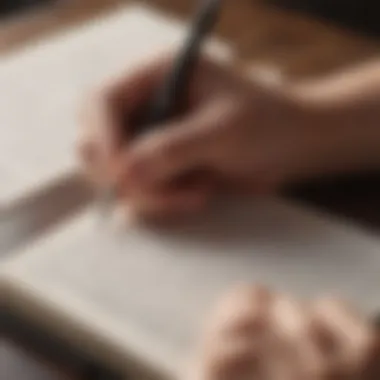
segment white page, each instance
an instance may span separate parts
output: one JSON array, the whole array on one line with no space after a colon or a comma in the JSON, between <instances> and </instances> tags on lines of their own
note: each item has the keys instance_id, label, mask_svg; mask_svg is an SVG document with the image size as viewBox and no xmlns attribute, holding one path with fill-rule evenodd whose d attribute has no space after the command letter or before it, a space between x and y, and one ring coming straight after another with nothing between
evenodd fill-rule
<instances>
[{"instance_id":1,"label":"white page","mask_svg":"<svg viewBox=\"0 0 380 380\"><path fill-rule=\"evenodd\" d=\"M98 224L91 211L81 216L29 250L11 260L3 267L2 282L20 283L43 303L53 307L57 313L84 325L91 330L94 337L103 337L117 347L120 355L127 357L130 350L139 352L142 358L155 360L156 364L168 368L173 367L184 354L199 331L200 324L218 297L236 284L259 282L282 291L288 291L300 296L311 296L334 292L370 312L380 307L380 241L345 225L339 225L301 209L275 200L242 203L226 203L216 212L198 222L160 231L134 227L119 234Z\"/></svg>"},{"instance_id":2,"label":"white page","mask_svg":"<svg viewBox=\"0 0 380 380\"><path fill-rule=\"evenodd\" d=\"M0 176L1 180L0 189L0 212L4 202L5 207L5 200L10 200L14 198L16 194L21 194L25 189L25 182L22 177L14 172L10 167L7 162L0 162Z\"/></svg>"},{"instance_id":3,"label":"white page","mask_svg":"<svg viewBox=\"0 0 380 380\"><path fill-rule=\"evenodd\" d=\"M72 169L76 165L75 143L78 126L77 116L80 105L92 88L106 78L135 65L138 61L149 55L156 53L182 41L186 28L181 24L149 8L141 6L122 6L111 14L26 49L10 56L3 57L0 62L0 174L2 181L0 188L0 202L6 202L10 196L25 191ZM222 44L214 42L214 51L226 58L230 51Z\"/></svg>"}]
</instances>

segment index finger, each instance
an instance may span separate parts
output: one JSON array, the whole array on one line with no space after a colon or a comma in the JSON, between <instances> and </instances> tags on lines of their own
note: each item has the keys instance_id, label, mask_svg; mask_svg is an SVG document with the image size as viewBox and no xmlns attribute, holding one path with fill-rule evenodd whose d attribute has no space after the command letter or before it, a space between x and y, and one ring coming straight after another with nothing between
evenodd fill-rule
<instances>
[{"instance_id":1,"label":"index finger","mask_svg":"<svg viewBox=\"0 0 380 380\"><path fill-rule=\"evenodd\" d=\"M81 124L84 126L81 137L81 145L90 146L92 149L85 149L96 153L97 156L109 156L117 152L121 145L121 142L126 143L125 138L127 134L128 126L128 117L137 108L141 107L145 100L157 85L160 79L164 75L165 69L171 56L168 52L148 61L131 70L130 68L104 83L95 91L87 97L80 110L80 114Z\"/></svg>"}]
</instances>

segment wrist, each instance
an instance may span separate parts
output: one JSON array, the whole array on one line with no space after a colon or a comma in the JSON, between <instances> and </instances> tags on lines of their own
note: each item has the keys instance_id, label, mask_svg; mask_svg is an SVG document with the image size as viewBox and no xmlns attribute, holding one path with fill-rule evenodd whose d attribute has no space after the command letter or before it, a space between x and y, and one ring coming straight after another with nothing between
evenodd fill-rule
<instances>
[{"instance_id":1,"label":"wrist","mask_svg":"<svg viewBox=\"0 0 380 380\"><path fill-rule=\"evenodd\" d=\"M310 170L313 175L335 174L345 172L380 170L380 112L377 107L367 102L361 102L355 99L343 99L324 97L319 93L317 97L308 92L297 89L289 89L286 96L292 104L293 112L298 115L296 119L304 133L303 140L310 146L309 155L314 161Z\"/></svg>"}]
</instances>

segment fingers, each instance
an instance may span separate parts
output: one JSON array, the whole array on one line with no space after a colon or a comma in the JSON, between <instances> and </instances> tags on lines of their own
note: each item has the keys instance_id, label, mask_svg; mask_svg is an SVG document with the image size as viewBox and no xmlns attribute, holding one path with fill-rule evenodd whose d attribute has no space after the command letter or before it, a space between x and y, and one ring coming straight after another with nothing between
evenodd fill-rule
<instances>
[{"instance_id":1,"label":"fingers","mask_svg":"<svg viewBox=\"0 0 380 380\"><path fill-rule=\"evenodd\" d=\"M320 380L357 379L370 380L379 378L379 335L375 330L371 323L337 299L326 298L311 304L307 304L282 294L276 294L260 287L253 288L243 287L229 294L217 308L209 323L203 342L203 356L201 362L202 376L197 378L211 380L254 380L292 380L297 379Z\"/></svg>"},{"instance_id":2,"label":"fingers","mask_svg":"<svg viewBox=\"0 0 380 380\"><path fill-rule=\"evenodd\" d=\"M144 187L152 187L166 183L172 179L194 169L215 168L217 152L221 147L222 131L225 120L221 111L223 104L215 103L201 109L163 128L157 130L132 146L126 156L126 181L133 185Z\"/></svg>"},{"instance_id":3,"label":"fingers","mask_svg":"<svg viewBox=\"0 0 380 380\"><path fill-rule=\"evenodd\" d=\"M96 94L90 99L88 99L82 110L82 123L83 127L81 133L78 146L79 154L91 178L104 182L106 174L110 171L111 162L116 158L118 139L117 127L118 123L117 115L114 111L112 106L102 94Z\"/></svg>"},{"instance_id":4,"label":"fingers","mask_svg":"<svg viewBox=\"0 0 380 380\"><path fill-rule=\"evenodd\" d=\"M128 143L128 134L129 116L144 103L145 99L151 94L164 74L171 54L166 54L146 64L112 79L92 96L87 99L81 110L80 118L82 129L78 146L79 154L86 168L93 179L102 181L109 170L110 160L115 160L117 155L121 153L119 149Z\"/></svg>"},{"instance_id":5,"label":"fingers","mask_svg":"<svg viewBox=\"0 0 380 380\"><path fill-rule=\"evenodd\" d=\"M172 53L167 53L165 54L161 54L157 57L137 66L132 70L130 69L109 81L104 91L105 95L111 103L117 107L127 115L139 108L146 103L146 101L157 88L164 77L166 72L170 67L170 62L172 58Z\"/></svg>"},{"instance_id":6,"label":"fingers","mask_svg":"<svg viewBox=\"0 0 380 380\"><path fill-rule=\"evenodd\" d=\"M208 328L208 332L217 334L222 333L226 335L242 334L248 336L255 335L258 330L262 332L268 319L268 315L272 301L273 294L266 288L259 286L240 286L235 289L225 296L217 306L215 311L212 317Z\"/></svg>"},{"instance_id":7,"label":"fingers","mask_svg":"<svg viewBox=\"0 0 380 380\"><path fill-rule=\"evenodd\" d=\"M335 372L344 371L350 373L357 373L362 370L367 358L374 346L376 334L371 324L357 312L351 309L340 300L332 298L324 298L316 302L314 309L315 323L319 336L319 338L322 348L330 363L331 371Z\"/></svg>"},{"instance_id":8,"label":"fingers","mask_svg":"<svg viewBox=\"0 0 380 380\"><path fill-rule=\"evenodd\" d=\"M202 374L201 379L214 380L239 380L262 379L259 358L261 352L260 348L268 328L266 324L268 320L267 316L272 300L272 295L270 291L261 287L244 287L238 288L226 296L217 307L215 312L206 327L205 339L203 343Z\"/></svg>"},{"instance_id":9,"label":"fingers","mask_svg":"<svg viewBox=\"0 0 380 380\"><path fill-rule=\"evenodd\" d=\"M311 318L310 311L306 305L293 298L285 296L276 297L272 308L271 319L271 323L273 335L271 348L273 359L267 367L268 374L268 378L281 378L288 379L303 378L312 380L319 379L324 368L321 356L317 346L311 338Z\"/></svg>"}]
</instances>

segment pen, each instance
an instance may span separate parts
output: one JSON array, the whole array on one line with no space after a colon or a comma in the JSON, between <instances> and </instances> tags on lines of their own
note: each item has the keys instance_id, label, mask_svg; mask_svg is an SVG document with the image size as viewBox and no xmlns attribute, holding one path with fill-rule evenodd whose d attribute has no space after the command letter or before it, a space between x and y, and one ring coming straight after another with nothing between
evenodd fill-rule
<instances>
[{"instance_id":1,"label":"pen","mask_svg":"<svg viewBox=\"0 0 380 380\"><path fill-rule=\"evenodd\" d=\"M144 112L137 118L128 134L136 137L153 129L174 116L180 110L188 91L189 86L195 65L201 54L201 49L204 41L213 28L217 21L221 6L222 0L202 0L199 8L184 44L175 58L168 74L164 77L162 82L144 108ZM106 188L101 190L100 200L101 209L103 214L109 211L117 194L117 185L111 185Z\"/></svg>"}]
</instances>

